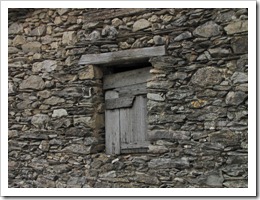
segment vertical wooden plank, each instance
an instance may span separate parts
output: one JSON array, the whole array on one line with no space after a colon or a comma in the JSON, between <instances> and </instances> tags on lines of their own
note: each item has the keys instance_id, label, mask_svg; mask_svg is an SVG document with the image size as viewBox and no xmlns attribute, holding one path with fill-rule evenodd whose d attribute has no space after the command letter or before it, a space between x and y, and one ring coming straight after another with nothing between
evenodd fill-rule
<instances>
[{"instance_id":1,"label":"vertical wooden plank","mask_svg":"<svg viewBox=\"0 0 260 200\"><path fill-rule=\"evenodd\" d=\"M120 117L119 116L119 109L114 109L116 110L106 110L105 113L105 119L106 145L106 153L109 154L119 154L120 152L120 126L119 121Z\"/></svg>"},{"instance_id":2,"label":"vertical wooden plank","mask_svg":"<svg viewBox=\"0 0 260 200\"><path fill-rule=\"evenodd\" d=\"M106 153L109 154L120 154L120 123L119 125L120 120L120 116L119 109L115 109L113 110L106 110L105 113L105 129L106 149ZM107 91L105 94L105 99L114 99L118 98L118 93L115 91Z\"/></svg>"},{"instance_id":3,"label":"vertical wooden plank","mask_svg":"<svg viewBox=\"0 0 260 200\"><path fill-rule=\"evenodd\" d=\"M146 139L146 133L147 125L146 120L147 110L146 102L146 98L142 96L136 96L136 98L133 107L133 116L132 114L133 122L133 135L134 143L144 142Z\"/></svg>"},{"instance_id":4,"label":"vertical wooden plank","mask_svg":"<svg viewBox=\"0 0 260 200\"><path fill-rule=\"evenodd\" d=\"M120 128L121 140L121 144L123 143L127 144L132 142L133 141L132 136L133 133L132 128L132 116L131 112L132 110L133 109L129 108L122 109L124 108L120 109Z\"/></svg>"}]
</instances>

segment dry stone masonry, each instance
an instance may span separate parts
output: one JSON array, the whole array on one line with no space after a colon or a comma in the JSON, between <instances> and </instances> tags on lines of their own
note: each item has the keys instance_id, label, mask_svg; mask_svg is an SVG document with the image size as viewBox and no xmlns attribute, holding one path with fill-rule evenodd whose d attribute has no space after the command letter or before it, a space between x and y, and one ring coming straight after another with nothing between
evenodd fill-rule
<instances>
[{"instance_id":1,"label":"dry stone masonry","mask_svg":"<svg viewBox=\"0 0 260 200\"><path fill-rule=\"evenodd\" d=\"M33 188L38 187L58 188L121 187L152 188L229 187L247 187L248 147L248 72L248 9L152 9L64 9L9 9L8 68L8 124L9 128L8 165L9 187ZM92 64L79 64L80 59L85 55L118 52L157 46L165 47L166 55L153 56L141 62L128 63L128 68L152 66L150 73L153 77L147 81L147 116L149 144L147 152L112 155L105 154L105 104L103 86L103 77L124 65L123 60L115 66Z\"/></svg>"}]
</instances>

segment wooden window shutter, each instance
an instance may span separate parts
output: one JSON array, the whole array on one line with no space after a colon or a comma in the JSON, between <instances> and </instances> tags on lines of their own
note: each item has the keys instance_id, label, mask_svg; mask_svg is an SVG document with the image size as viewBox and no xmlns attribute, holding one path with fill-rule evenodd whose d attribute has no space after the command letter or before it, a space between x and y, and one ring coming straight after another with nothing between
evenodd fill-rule
<instances>
[{"instance_id":1,"label":"wooden window shutter","mask_svg":"<svg viewBox=\"0 0 260 200\"><path fill-rule=\"evenodd\" d=\"M147 97L146 82L150 77L150 67L109 75L104 78L104 84L103 88L106 90L105 95L105 103L106 107L105 116L106 154L115 154L137 152L146 152L148 147L149 142L147 140Z\"/></svg>"}]
</instances>

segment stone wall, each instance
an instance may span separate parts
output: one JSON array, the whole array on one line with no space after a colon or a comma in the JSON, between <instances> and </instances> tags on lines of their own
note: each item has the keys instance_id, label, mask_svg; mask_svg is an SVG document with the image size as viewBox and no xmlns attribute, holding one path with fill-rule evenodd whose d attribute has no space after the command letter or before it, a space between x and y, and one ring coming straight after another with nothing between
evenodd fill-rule
<instances>
[{"instance_id":1,"label":"stone wall","mask_svg":"<svg viewBox=\"0 0 260 200\"><path fill-rule=\"evenodd\" d=\"M23 9L19 12L15 9L9 9L8 83L9 159L9 187L162 187L247 187L247 137L248 133L247 106L248 77L247 70L247 27L247 9ZM154 57L148 60L153 68L150 72L154 77L148 83L148 132L151 142L148 153L138 154L107 155L103 152L105 148L104 113L104 97L102 89L102 79L105 68L98 66L77 64L83 54L101 53L160 45L165 45L168 56Z\"/></svg>"}]
</instances>

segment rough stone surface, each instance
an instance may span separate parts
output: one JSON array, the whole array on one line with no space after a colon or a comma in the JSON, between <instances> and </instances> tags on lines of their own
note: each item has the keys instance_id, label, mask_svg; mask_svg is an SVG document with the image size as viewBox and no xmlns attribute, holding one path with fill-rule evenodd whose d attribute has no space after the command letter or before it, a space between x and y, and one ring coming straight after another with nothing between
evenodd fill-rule
<instances>
[{"instance_id":1,"label":"rough stone surface","mask_svg":"<svg viewBox=\"0 0 260 200\"><path fill-rule=\"evenodd\" d=\"M191 38L192 36L192 35L189 31L185 31L187 32L182 33L176 37L175 36L174 41L180 41Z\"/></svg>"},{"instance_id":2,"label":"rough stone surface","mask_svg":"<svg viewBox=\"0 0 260 200\"><path fill-rule=\"evenodd\" d=\"M221 27L214 22L212 21L210 21L198 27L193 31L193 35L198 36L205 37L209 37L216 36L221 34Z\"/></svg>"},{"instance_id":3,"label":"rough stone surface","mask_svg":"<svg viewBox=\"0 0 260 200\"><path fill-rule=\"evenodd\" d=\"M22 47L23 52L26 53L32 52L33 53L39 53L41 52L41 48L42 44L39 42L30 42L23 44Z\"/></svg>"},{"instance_id":4,"label":"rough stone surface","mask_svg":"<svg viewBox=\"0 0 260 200\"><path fill-rule=\"evenodd\" d=\"M41 71L50 72L56 69L57 65L57 62L54 60L45 60L45 61L38 63L34 63L32 69L33 72L39 72Z\"/></svg>"},{"instance_id":5,"label":"rough stone surface","mask_svg":"<svg viewBox=\"0 0 260 200\"><path fill-rule=\"evenodd\" d=\"M68 114L66 110L64 109L57 109L53 111L52 117L59 117L57 118L61 117L69 115Z\"/></svg>"},{"instance_id":6,"label":"rough stone surface","mask_svg":"<svg viewBox=\"0 0 260 200\"><path fill-rule=\"evenodd\" d=\"M226 34L233 34L243 32L248 31L248 22L247 20L245 21L239 21L228 24L225 28L224 26L224 30L228 33Z\"/></svg>"},{"instance_id":7,"label":"rough stone surface","mask_svg":"<svg viewBox=\"0 0 260 200\"><path fill-rule=\"evenodd\" d=\"M45 34L46 32L46 26L42 26L44 25L40 26L32 30L31 33L32 36L41 36Z\"/></svg>"},{"instance_id":8,"label":"rough stone surface","mask_svg":"<svg viewBox=\"0 0 260 200\"><path fill-rule=\"evenodd\" d=\"M233 188L248 187L248 56L248 10L244 8L212 8L208 9L168 8L128 8L120 9L108 8L104 9L80 8L44 8L26 9L20 12L10 7L8 21L8 169L8 188L15 188L168 188ZM151 67L146 90L142 95L148 97L146 119L147 136L144 148L126 149L124 154L106 155L106 137L105 116L106 108L104 99L103 76L123 71L147 66ZM109 62L105 66L78 65L81 55L107 53L157 46L165 46L165 56L157 56L129 63L121 62L111 66ZM119 92L120 98L125 95Z\"/></svg>"},{"instance_id":9,"label":"rough stone surface","mask_svg":"<svg viewBox=\"0 0 260 200\"><path fill-rule=\"evenodd\" d=\"M221 82L222 80L222 76L218 69L217 69L213 67L208 67L204 68L198 69L196 73L192 76L191 83L201 86L213 86Z\"/></svg>"},{"instance_id":10,"label":"rough stone surface","mask_svg":"<svg viewBox=\"0 0 260 200\"><path fill-rule=\"evenodd\" d=\"M33 75L32 75L27 78L28 79L23 80L21 84L20 85L20 89L31 89L40 90L44 89L45 85L43 79L41 77Z\"/></svg>"},{"instance_id":11,"label":"rough stone surface","mask_svg":"<svg viewBox=\"0 0 260 200\"><path fill-rule=\"evenodd\" d=\"M236 72L232 75L231 80L232 80L234 84L239 83L244 83L248 82L248 78L247 74L240 72Z\"/></svg>"},{"instance_id":12,"label":"rough stone surface","mask_svg":"<svg viewBox=\"0 0 260 200\"><path fill-rule=\"evenodd\" d=\"M238 105L242 103L245 99L248 96L245 93L240 91L236 92L231 91L231 92L228 93L226 97L225 101L227 105Z\"/></svg>"},{"instance_id":13,"label":"rough stone surface","mask_svg":"<svg viewBox=\"0 0 260 200\"><path fill-rule=\"evenodd\" d=\"M44 114L38 114L36 115L35 115L32 117L31 122L35 127L40 127L38 128L43 127L45 126L47 122L49 122L50 119L48 115Z\"/></svg>"},{"instance_id":14,"label":"rough stone surface","mask_svg":"<svg viewBox=\"0 0 260 200\"><path fill-rule=\"evenodd\" d=\"M141 19L137 21L133 24L133 32L135 32L146 28L150 26L150 22L145 19Z\"/></svg>"},{"instance_id":15,"label":"rough stone surface","mask_svg":"<svg viewBox=\"0 0 260 200\"><path fill-rule=\"evenodd\" d=\"M22 24L18 23L14 22L16 23L12 23L9 27L8 30L8 34L17 34L22 33L23 29L23 28Z\"/></svg>"}]
</instances>

